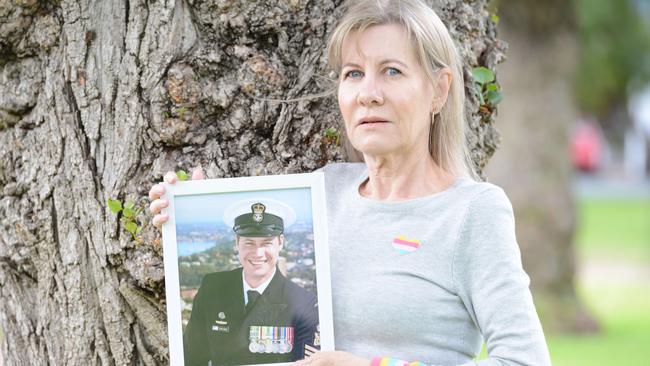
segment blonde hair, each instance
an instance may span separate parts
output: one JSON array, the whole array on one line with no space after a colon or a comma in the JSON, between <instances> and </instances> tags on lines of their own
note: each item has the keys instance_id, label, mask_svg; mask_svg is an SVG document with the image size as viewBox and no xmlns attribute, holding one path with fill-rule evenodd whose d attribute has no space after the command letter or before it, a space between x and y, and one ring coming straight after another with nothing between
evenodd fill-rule
<instances>
[{"instance_id":1,"label":"blonde hair","mask_svg":"<svg viewBox=\"0 0 650 366\"><path fill-rule=\"evenodd\" d=\"M445 25L433 10L420 0L364 0L360 1L348 1L345 5L347 9L346 13L331 35L327 47L327 58L329 66L340 75L343 42L352 31L362 32L367 28L375 25L394 24L401 25L406 31L420 63L430 81L435 84L435 71L446 67L452 72L452 80L446 103L435 117L430 128L430 153L435 162L444 170L454 175L476 178L474 166L470 158L466 141L466 126L464 116L464 108L465 98L462 66L456 47Z\"/></svg>"}]
</instances>

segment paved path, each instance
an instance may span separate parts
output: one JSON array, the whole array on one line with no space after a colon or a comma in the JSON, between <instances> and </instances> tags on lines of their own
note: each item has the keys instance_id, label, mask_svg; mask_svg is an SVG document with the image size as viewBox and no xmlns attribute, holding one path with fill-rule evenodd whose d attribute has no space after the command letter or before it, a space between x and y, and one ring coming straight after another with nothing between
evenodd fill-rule
<instances>
[{"instance_id":1,"label":"paved path","mask_svg":"<svg viewBox=\"0 0 650 366\"><path fill-rule=\"evenodd\" d=\"M578 197L595 198L627 198L650 199L650 179L642 180L606 179L596 177L587 175L578 175L575 180L573 186L574 191Z\"/></svg>"},{"instance_id":2,"label":"paved path","mask_svg":"<svg viewBox=\"0 0 650 366\"><path fill-rule=\"evenodd\" d=\"M587 259L578 264L578 276L581 281L588 285L617 284L647 285L650 286L650 263L608 260L610 259Z\"/></svg>"}]
</instances>

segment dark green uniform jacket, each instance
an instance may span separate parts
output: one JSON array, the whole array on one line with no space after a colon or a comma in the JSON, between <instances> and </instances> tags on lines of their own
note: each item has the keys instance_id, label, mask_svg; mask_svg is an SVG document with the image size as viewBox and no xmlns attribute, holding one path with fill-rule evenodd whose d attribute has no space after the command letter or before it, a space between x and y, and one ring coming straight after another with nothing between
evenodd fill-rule
<instances>
[{"instance_id":1,"label":"dark green uniform jacket","mask_svg":"<svg viewBox=\"0 0 650 366\"><path fill-rule=\"evenodd\" d=\"M288 280L277 270L272 280L249 312L245 311L241 268L226 272L211 273L205 276L194 299L192 312L184 334L184 357L186 366L206 366L210 360L212 366L229 365L239 365L288 362L303 359L305 344L312 345L318 325L318 312L316 296ZM253 353L249 348L251 343L249 336L251 327L257 326L274 327L281 329L293 328L294 339L291 352L286 353Z\"/></svg>"}]
</instances>

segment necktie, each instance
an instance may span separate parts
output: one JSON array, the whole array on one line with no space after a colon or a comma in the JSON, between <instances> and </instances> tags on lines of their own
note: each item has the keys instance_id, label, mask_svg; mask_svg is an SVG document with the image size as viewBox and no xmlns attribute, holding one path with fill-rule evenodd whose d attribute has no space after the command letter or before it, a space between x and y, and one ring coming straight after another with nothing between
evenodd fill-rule
<instances>
[{"instance_id":1,"label":"necktie","mask_svg":"<svg viewBox=\"0 0 650 366\"><path fill-rule=\"evenodd\" d=\"M257 299L261 296L259 292L252 290L248 290L247 293L248 298L248 302L246 305L246 312L249 312L253 307Z\"/></svg>"}]
</instances>

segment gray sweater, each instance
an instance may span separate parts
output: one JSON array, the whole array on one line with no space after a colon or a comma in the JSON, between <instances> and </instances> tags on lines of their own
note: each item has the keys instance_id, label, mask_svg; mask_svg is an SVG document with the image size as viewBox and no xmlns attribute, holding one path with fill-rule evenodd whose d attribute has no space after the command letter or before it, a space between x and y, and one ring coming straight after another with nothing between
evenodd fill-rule
<instances>
[{"instance_id":1,"label":"gray sweater","mask_svg":"<svg viewBox=\"0 0 650 366\"><path fill-rule=\"evenodd\" d=\"M435 365L551 365L542 329L529 290L529 278L523 270L516 238L511 204L501 189L489 183L479 183L467 178L460 178L447 190L433 195L400 202L381 202L362 197L358 192L359 184L367 178L365 164L331 164L323 168L326 182L336 349L368 358L383 356ZM476 363L472 361L479 352L484 338L490 358Z\"/></svg>"}]
</instances>

